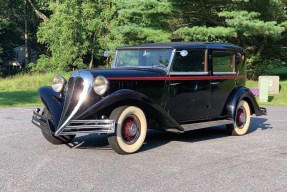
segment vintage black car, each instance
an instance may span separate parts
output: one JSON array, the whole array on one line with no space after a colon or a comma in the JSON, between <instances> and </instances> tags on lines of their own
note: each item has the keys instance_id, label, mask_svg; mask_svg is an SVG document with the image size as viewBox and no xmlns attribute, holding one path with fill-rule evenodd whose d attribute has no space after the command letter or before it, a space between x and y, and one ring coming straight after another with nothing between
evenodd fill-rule
<instances>
[{"instance_id":1,"label":"vintage black car","mask_svg":"<svg viewBox=\"0 0 287 192\"><path fill-rule=\"evenodd\" d=\"M117 49L112 69L78 70L72 74L68 82L62 76L57 75L53 78L52 85L39 88L39 94L45 106L44 110L36 109L33 114L32 122L40 128L45 138L53 144L59 144L71 142L77 133L90 133L105 134L111 147L118 153L127 154L137 152L144 142L148 128L177 132L182 132L219 125L226 125L228 132L232 135L244 135L248 130L250 123L250 115L255 114L259 116L266 113L266 109L259 107L252 93L244 86L246 78L245 54L243 49L233 44L221 43L186 42L173 42L169 43L159 43L122 47Z\"/></svg>"}]
</instances>

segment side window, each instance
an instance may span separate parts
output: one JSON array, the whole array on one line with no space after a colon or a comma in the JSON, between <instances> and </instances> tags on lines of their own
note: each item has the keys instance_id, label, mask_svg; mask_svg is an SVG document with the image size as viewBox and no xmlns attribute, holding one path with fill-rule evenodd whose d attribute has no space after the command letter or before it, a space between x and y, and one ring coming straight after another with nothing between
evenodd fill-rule
<instances>
[{"instance_id":1,"label":"side window","mask_svg":"<svg viewBox=\"0 0 287 192\"><path fill-rule=\"evenodd\" d=\"M214 73L219 72L234 72L235 70L235 52L219 51L212 51L212 57L213 71Z\"/></svg>"},{"instance_id":2,"label":"side window","mask_svg":"<svg viewBox=\"0 0 287 192\"><path fill-rule=\"evenodd\" d=\"M172 71L175 72L202 72L206 71L206 63L205 54L206 50L202 49L194 49L190 50L187 50L177 51L174 57L173 63L172 66Z\"/></svg>"}]
</instances>

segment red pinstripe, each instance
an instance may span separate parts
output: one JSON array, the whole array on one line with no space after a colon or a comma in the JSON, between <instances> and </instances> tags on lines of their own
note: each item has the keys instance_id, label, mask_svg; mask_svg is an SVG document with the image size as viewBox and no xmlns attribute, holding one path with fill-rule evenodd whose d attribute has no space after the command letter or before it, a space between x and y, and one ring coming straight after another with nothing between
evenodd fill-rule
<instances>
[{"instance_id":1,"label":"red pinstripe","mask_svg":"<svg viewBox=\"0 0 287 192\"><path fill-rule=\"evenodd\" d=\"M157 80L216 80L239 79L244 77L242 76L159 76L157 77L109 77L106 79L111 80L125 80L123 81L136 80L148 81Z\"/></svg>"}]
</instances>

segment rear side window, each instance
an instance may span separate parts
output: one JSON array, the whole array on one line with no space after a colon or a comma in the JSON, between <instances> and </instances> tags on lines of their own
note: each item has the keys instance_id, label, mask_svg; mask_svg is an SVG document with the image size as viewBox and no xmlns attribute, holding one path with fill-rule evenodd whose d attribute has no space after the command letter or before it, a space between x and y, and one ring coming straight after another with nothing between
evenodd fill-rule
<instances>
[{"instance_id":1,"label":"rear side window","mask_svg":"<svg viewBox=\"0 0 287 192\"><path fill-rule=\"evenodd\" d=\"M204 72L206 68L205 56L205 52L207 52L203 49L194 49L192 50L187 50L177 51L175 54L172 67L172 71L177 72Z\"/></svg>"},{"instance_id":2,"label":"rear side window","mask_svg":"<svg viewBox=\"0 0 287 192\"><path fill-rule=\"evenodd\" d=\"M235 52L217 51L212 51L212 57L213 71L214 73L219 72L235 72Z\"/></svg>"}]
</instances>

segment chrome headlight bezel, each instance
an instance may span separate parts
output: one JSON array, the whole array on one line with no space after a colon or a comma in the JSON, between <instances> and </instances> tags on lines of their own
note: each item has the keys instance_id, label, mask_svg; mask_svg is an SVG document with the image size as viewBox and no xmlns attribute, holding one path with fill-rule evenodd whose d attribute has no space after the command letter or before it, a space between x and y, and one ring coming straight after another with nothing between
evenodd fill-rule
<instances>
[{"instance_id":1,"label":"chrome headlight bezel","mask_svg":"<svg viewBox=\"0 0 287 192\"><path fill-rule=\"evenodd\" d=\"M93 86L93 88L96 94L102 96L107 92L109 88L109 84L110 84L108 80L103 76L100 75L98 76L94 79Z\"/></svg>"},{"instance_id":2,"label":"chrome headlight bezel","mask_svg":"<svg viewBox=\"0 0 287 192\"><path fill-rule=\"evenodd\" d=\"M52 82L52 86L51 86L55 92L59 93L63 91L65 86L67 82L67 81L63 76L56 74L53 78Z\"/></svg>"}]
</instances>

